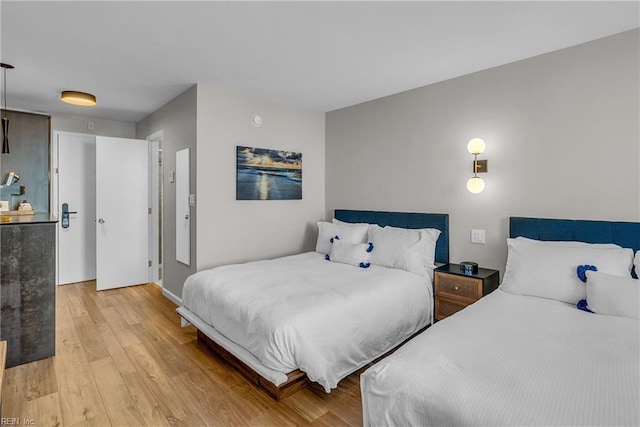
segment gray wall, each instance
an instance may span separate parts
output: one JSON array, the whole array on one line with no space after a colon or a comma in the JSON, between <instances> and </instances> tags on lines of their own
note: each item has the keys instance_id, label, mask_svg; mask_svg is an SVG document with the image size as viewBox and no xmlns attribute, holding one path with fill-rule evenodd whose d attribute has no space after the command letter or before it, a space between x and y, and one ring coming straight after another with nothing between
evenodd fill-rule
<instances>
[{"instance_id":1,"label":"gray wall","mask_svg":"<svg viewBox=\"0 0 640 427\"><path fill-rule=\"evenodd\" d=\"M163 267L164 271L163 282L164 290L170 292L174 297L181 298L183 282L188 276L196 271L197 259L196 247L197 225L197 216L195 210L192 210L191 233L191 265L187 266L176 261L175 240L175 184L169 182L169 171L175 171L175 152L184 148L191 147L191 192L196 193L196 177L197 140L196 129L197 105L197 87L194 86L136 124L136 138L145 138L159 131L163 131Z\"/></svg>"},{"instance_id":2,"label":"gray wall","mask_svg":"<svg viewBox=\"0 0 640 427\"><path fill-rule=\"evenodd\" d=\"M184 280L195 271L220 265L262 258L269 258L313 249L315 242L315 222L324 217L325 154L324 149L324 113L287 106L227 90L205 85L196 85L136 125L137 138L145 138L158 131L163 131L164 186L163 253L164 274L163 287L176 298L181 298ZM303 154L303 200L273 201L236 201L236 145L297 151ZM186 147L191 148L191 192L196 194L196 209L191 210L191 267L175 261L175 185L169 182L169 171L175 171L175 152ZM255 112L263 117L263 125L257 128L250 125L249 118Z\"/></svg>"},{"instance_id":3,"label":"gray wall","mask_svg":"<svg viewBox=\"0 0 640 427\"><path fill-rule=\"evenodd\" d=\"M504 270L509 215L640 221L639 31L635 30L599 40L328 113L326 119L326 214L329 219L334 208L349 208L450 213L451 261L476 260L483 266ZM483 137L488 147L480 159L488 159L488 173L481 175L486 183L485 192L470 194L464 185L472 173L472 156L465 149L471 137ZM470 228L486 229L486 245L470 244Z\"/></svg>"},{"instance_id":4,"label":"gray wall","mask_svg":"<svg viewBox=\"0 0 640 427\"><path fill-rule=\"evenodd\" d=\"M290 106L211 86L198 85L198 174L199 191L197 195L198 229L198 270L218 265L280 256L314 250L316 236L316 222L324 217L325 173L325 113ZM260 201L236 200L236 149L237 145L302 152L302 200L272 200ZM263 120L260 128L250 125L250 116L254 113L259 114Z\"/></svg>"}]
</instances>

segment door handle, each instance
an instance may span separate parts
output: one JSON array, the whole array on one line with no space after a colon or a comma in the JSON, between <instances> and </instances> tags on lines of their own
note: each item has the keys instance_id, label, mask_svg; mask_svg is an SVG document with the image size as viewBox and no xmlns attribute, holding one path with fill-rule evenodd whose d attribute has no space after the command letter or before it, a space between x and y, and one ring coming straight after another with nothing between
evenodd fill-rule
<instances>
[{"instance_id":1,"label":"door handle","mask_svg":"<svg viewBox=\"0 0 640 427\"><path fill-rule=\"evenodd\" d=\"M103 224L105 223L105 220L101 218L99 220L98 218L98 223Z\"/></svg>"},{"instance_id":2,"label":"door handle","mask_svg":"<svg viewBox=\"0 0 640 427\"><path fill-rule=\"evenodd\" d=\"M62 228L68 228L70 224L69 221L69 215L72 214L77 214L77 212L75 211L69 211L69 208L68 203L63 203L62 206L62 219L61 224Z\"/></svg>"}]
</instances>

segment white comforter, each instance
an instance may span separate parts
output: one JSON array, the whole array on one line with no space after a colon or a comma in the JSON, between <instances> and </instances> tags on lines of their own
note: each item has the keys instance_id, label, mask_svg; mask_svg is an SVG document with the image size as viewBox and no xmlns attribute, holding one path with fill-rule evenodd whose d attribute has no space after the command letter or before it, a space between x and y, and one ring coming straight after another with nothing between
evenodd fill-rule
<instances>
[{"instance_id":1,"label":"white comforter","mask_svg":"<svg viewBox=\"0 0 640 427\"><path fill-rule=\"evenodd\" d=\"M368 369L361 377L365 426L461 426L466 425L501 426L534 425L539 426L572 425L640 426L640 378L639 325L637 320L586 313L564 303L540 298L514 295L498 290L468 308L436 324L387 358Z\"/></svg>"},{"instance_id":2,"label":"white comforter","mask_svg":"<svg viewBox=\"0 0 640 427\"><path fill-rule=\"evenodd\" d=\"M304 371L311 380L320 383L327 392L336 387L339 380L383 354L428 324L431 318L431 284L428 278L401 270L375 266L365 269L328 261L321 254L311 252L272 260L225 266L199 272L189 277L185 283L182 298L184 307L201 318L229 339L245 348L269 368L287 373L297 369Z\"/></svg>"}]
</instances>

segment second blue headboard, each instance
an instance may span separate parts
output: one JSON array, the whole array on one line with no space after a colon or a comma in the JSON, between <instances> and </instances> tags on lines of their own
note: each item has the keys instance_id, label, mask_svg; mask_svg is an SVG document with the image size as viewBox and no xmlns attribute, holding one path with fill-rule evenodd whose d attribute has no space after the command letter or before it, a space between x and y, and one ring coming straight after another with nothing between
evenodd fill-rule
<instances>
[{"instance_id":1,"label":"second blue headboard","mask_svg":"<svg viewBox=\"0 0 640 427\"><path fill-rule=\"evenodd\" d=\"M389 226L412 229L423 228L435 228L442 231L436 244L435 261L439 263L449 263L449 218L448 214L401 212L367 211L336 209L334 214L336 219L346 222L355 223L366 223L377 224L381 226Z\"/></svg>"},{"instance_id":2,"label":"second blue headboard","mask_svg":"<svg viewBox=\"0 0 640 427\"><path fill-rule=\"evenodd\" d=\"M640 222L603 221L589 220L555 219L541 218L510 217L510 237L525 237L538 240L559 241L579 241L589 243L613 243L626 248L631 248L634 252L640 249Z\"/></svg>"}]
</instances>

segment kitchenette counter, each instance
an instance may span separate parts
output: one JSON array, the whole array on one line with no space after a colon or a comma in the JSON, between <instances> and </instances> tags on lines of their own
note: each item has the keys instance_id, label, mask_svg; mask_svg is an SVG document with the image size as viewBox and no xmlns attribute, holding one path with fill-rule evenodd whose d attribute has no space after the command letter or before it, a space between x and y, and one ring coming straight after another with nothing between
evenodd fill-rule
<instances>
[{"instance_id":1,"label":"kitchenette counter","mask_svg":"<svg viewBox=\"0 0 640 427\"><path fill-rule=\"evenodd\" d=\"M59 221L55 216L48 213L38 213L30 215L24 215L8 214L5 212L0 213L0 225L15 224L25 224L48 223L55 223Z\"/></svg>"}]
</instances>

